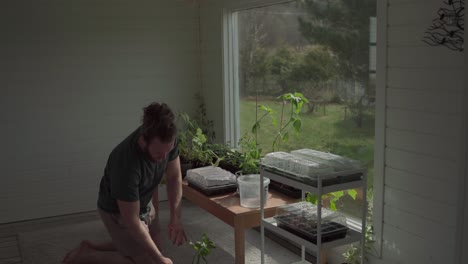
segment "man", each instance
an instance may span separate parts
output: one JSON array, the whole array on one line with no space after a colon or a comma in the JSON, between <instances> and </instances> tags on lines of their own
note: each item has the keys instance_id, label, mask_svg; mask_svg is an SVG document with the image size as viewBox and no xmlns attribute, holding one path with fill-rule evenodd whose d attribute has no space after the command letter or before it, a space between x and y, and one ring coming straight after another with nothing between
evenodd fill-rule
<instances>
[{"instance_id":1,"label":"man","mask_svg":"<svg viewBox=\"0 0 468 264\"><path fill-rule=\"evenodd\" d=\"M176 137L175 115L165 103L153 103L144 108L143 124L118 145L110 154L101 180L97 205L99 213L104 224L112 239L112 242L99 244L88 241L84 241L64 258L63 263L103 263L172 264L172 261L161 253L161 242L158 213L158 196L157 187L165 172L167 181L167 188L170 211L170 222L168 226L168 237L175 245L180 245L187 240L181 221L182 182Z\"/></svg>"}]
</instances>

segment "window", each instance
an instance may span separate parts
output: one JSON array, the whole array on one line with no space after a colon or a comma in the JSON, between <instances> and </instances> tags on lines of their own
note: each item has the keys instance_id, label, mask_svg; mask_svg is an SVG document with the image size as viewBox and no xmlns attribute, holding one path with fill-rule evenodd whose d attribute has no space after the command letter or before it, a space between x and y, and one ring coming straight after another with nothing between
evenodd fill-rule
<instances>
[{"instance_id":1,"label":"window","mask_svg":"<svg viewBox=\"0 0 468 264\"><path fill-rule=\"evenodd\" d=\"M257 106L264 105L274 110L273 118L277 120L277 125L273 124L270 114L263 118L255 138L264 154L273 151L290 151L296 149L309 148L332 153L358 160L368 169L368 189L372 189L373 184L376 69L375 64L375 30L376 0L345 1L335 0L326 1L312 0L302 0L231 12L230 36L232 63L231 73L234 77L230 92L234 97L235 117L238 130L234 139L238 140L251 133L252 125L266 113ZM296 134L290 127L288 139L273 146L273 141L279 130L288 121L290 105L284 105L277 97L283 94L300 92L310 101L302 107L300 118L302 122L300 132ZM354 195L343 195L336 203L337 209L351 216L360 217L363 197L359 197L359 189L357 199L353 199Z\"/></svg>"}]
</instances>

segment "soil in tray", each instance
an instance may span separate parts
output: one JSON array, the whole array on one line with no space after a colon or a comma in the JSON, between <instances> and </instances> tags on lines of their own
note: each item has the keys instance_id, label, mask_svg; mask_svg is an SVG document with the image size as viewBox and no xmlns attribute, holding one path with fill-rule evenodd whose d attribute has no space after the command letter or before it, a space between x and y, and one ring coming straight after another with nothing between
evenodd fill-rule
<instances>
[{"instance_id":1,"label":"soil in tray","mask_svg":"<svg viewBox=\"0 0 468 264\"><path fill-rule=\"evenodd\" d=\"M273 217L278 221L278 227L282 228L294 234L315 244L317 243L317 226L315 222L304 220L304 218L300 216L290 215L281 215ZM322 223L321 227L322 233L322 243L332 241L338 239L345 238L348 228L348 227L338 223L331 221Z\"/></svg>"}]
</instances>

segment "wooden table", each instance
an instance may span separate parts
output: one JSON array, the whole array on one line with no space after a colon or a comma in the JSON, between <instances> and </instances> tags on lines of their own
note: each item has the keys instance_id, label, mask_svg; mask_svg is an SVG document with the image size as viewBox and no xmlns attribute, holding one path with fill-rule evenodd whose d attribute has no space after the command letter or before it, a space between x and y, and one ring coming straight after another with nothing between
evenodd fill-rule
<instances>
[{"instance_id":1,"label":"wooden table","mask_svg":"<svg viewBox=\"0 0 468 264\"><path fill-rule=\"evenodd\" d=\"M235 242L235 264L245 264L245 229L260 226L261 216L260 209L255 209L245 208L240 206L240 200L239 196L232 193L214 196L207 196L200 192L192 188L185 182L183 185L183 196L194 203L234 228ZM292 198L273 190L269 190L268 198L265 206L264 217L266 218L274 216L278 206L299 201L298 199Z\"/></svg>"}]
</instances>

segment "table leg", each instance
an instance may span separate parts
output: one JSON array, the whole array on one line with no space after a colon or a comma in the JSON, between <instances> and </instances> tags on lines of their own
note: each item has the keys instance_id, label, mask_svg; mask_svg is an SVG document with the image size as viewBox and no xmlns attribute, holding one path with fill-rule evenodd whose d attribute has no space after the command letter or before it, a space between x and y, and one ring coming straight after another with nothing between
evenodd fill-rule
<instances>
[{"instance_id":1,"label":"table leg","mask_svg":"<svg viewBox=\"0 0 468 264\"><path fill-rule=\"evenodd\" d=\"M243 219L240 217L235 217L234 223L235 241L235 263L238 264L244 264L245 262L245 233Z\"/></svg>"},{"instance_id":2,"label":"table leg","mask_svg":"<svg viewBox=\"0 0 468 264\"><path fill-rule=\"evenodd\" d=\"M328 254L327 250L321 250L321 264L326 264L327 262L327 252Z\"/></svg>"}]
</instances>

